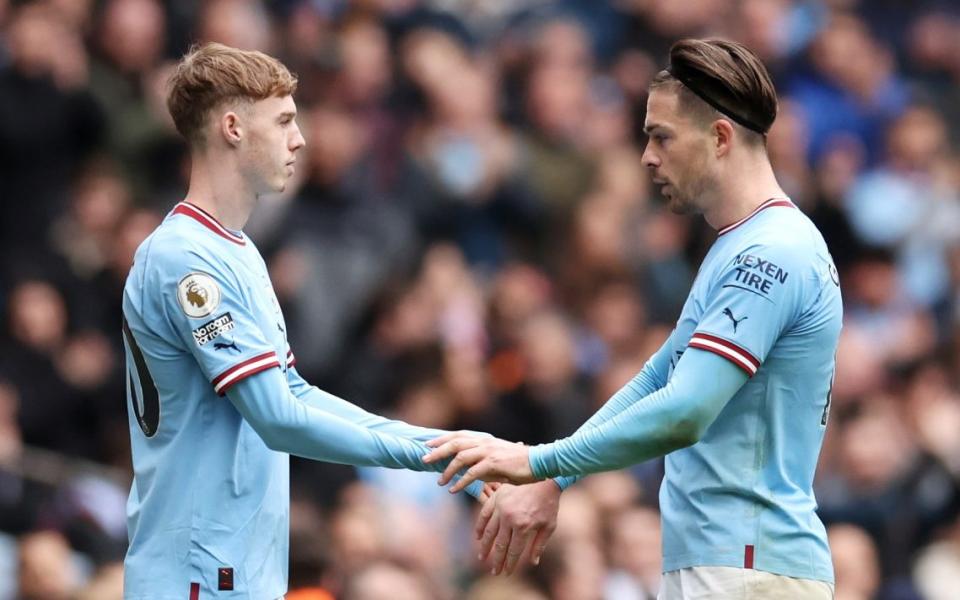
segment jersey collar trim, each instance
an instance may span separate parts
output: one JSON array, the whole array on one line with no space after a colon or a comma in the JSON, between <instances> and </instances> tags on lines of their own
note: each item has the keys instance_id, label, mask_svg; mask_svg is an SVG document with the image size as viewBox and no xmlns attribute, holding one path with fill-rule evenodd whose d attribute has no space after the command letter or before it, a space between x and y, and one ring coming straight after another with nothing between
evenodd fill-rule
<instances>
[{"instance_id":1,"label":"jersey collar trim","mask_svg":"<svg viewBox=\"0 0 960 600\"><path fill-rule=\"evenodd\" d=\"M244 237L233 232L223 226L211 215L202 209L188 202L184 201L177 204L171 213L176 214L182 214L194 219L218 235L230 241L239 245L245 245L246 241Z\"/></svg>"},{"instance_id":2,"label":"jersey collar trim","mask_svg":"<svg viewBox=\"0 0 960 600\"><path fill-rule=\"evenodd\" d=\"M766 201L745 217L738 221L728 225L718 230L718 235L723 235L745 223L761 211L771 207L786 207L797 208L788 198L776 197Z\"/></svg>"}]
</instances>

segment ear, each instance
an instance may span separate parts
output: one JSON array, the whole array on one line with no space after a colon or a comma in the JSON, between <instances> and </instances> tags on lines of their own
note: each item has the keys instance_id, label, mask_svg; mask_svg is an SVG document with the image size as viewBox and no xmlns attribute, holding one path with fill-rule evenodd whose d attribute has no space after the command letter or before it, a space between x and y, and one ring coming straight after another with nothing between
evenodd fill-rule
<instances>
[{"instance_id":1,"label":"ear","mask_svg":"<svg viewBox=\"0 0 960 600\"><path fill-rule=\"evenodd\" d=\"M734 128L728 119L717 119L712 126L715 142L715 156L719 158L729 153L732 147L734 132Z\"/></svg>"},{"instance_id":2,"label":"ear","mask_svg":"<svg viewBox=\"0 0 960 600\"><path fill-rule=\"evenodd\" d=\"M239 115L233 111L228 111L221 116L220 121L220 131L224 138L230 146L235 146L239 144L243 138L244 132Z\"/></svg>"}]
</instances>

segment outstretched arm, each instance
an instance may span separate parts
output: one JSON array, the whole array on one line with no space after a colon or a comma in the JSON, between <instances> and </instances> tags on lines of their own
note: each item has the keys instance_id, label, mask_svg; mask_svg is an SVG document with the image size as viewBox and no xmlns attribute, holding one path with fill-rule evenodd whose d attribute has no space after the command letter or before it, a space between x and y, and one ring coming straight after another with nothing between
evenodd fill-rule
<instances>
[{"instance_id":1,"label":"outstretched arm","mask_svg":"<svg viewBox=\"0 0 960 600\"><path fill-rule=\"evenodd\" d=\"M533 476L537 479L554 476L615 470L695 444L733 396L747 380L746 373L728 360L716 354L690 347L686 350L670 380L665 387L634 402L615 417L592 429L580 431L565 439L531 448L529 460Z\"/></svg>"},{"instance_id":2,"label":"outstretched arm","mask_svg":"<svg viewBox=\"0 0 960 600\"><path fill-rule=\"evenodd\" d=\"M463 478L450 489L453 493L475 480L527 483L548 477L591 473L622 468L694 444L746 380L747 375L730 361L718 355L691 347L683 354L668 385L642 398L635 398L626 409L604 423L555 442L529 448L498 440L458 438L436 448L425 460L431 462L456 456L449 464L439 482L446 483L463 468L469 467Z\"/></svg>"},{"instance_id":3,"label":"outstretched arm","mask_svg":"<svg viewBox=\"0 0 960 600\"><path fill-rule=\"evenodd\" d=\"M404 468L419 471L440 469L424 464L420 458L430 450L423 443L372 429L358 424L333 412L316 408L294 396L280 370L272 368L243 379L227 390L227 397L271 449L317 460L361 466L378 466L390 468ZM471 486L468 492L475 496L480 492L480 486Z\"/></svg>"},{"instance_id":4,"label":"outstretched arm","mask_svg":"<svg viewBox=\"0 0 960 600\"><path fill-rule=\"evenodd\" d=\"M616 393L593 415L577 430L575 434L592 429L615 417L640 399L646 397L667 385L672 354L671 334L657 352L653 354L640 371L620 390ZM583 475L557 476L554 480L562 491L579 480Z\"/></svg>"},{"instance_id":5,"label":"outstretched arm","mask_svg":"<svg viewBox=\"0 0 960 600\"><path fill-rule=\"evenodd\" d=\"M412 440L424 442L449 433L445 430L417 426L398 420L391 419L369 412L350 402L340 398L306 382L293 366L287 370L287 381L291 392L296 398L312 407L325 411L367 429ZM481 437L490 437L490 434L465 431L460 433L466 435L473 435Z\"/></svg>"}]
</instances>

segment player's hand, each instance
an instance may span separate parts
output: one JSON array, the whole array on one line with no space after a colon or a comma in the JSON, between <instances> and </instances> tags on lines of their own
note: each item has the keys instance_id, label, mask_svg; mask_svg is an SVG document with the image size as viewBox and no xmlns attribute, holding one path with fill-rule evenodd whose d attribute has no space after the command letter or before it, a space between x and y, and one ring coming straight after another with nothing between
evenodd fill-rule
<instances>
[{"instance_id":1,"label":"player's hand","mask_svg":"<svg viewBox=\"0 0 960 600\"><path fill-rule=\"evenodd\" d=\"M521 484L536 481L529 464L529 449L522 444L508 442L493 438L465 437L455 432L427 442L427 446L435 449L423 458L425 463L431 463L453 457L438 481L439 485L445 485L462 470L466 469L459 481L448 490L452 493L459 492L475 480Z\"/></svg>"},{"instance_id":2,"label":"player's hand","mask_svg":"<svg viewBox=\"0 0 960 600\"><path fill-rule=\"evenodd\" d=\"M480 542L479 560L489 560L492 574L512 574L518 565L526 561L534 565L539 564L547 542L556 528L561 489L552 481L544 481L529 485L517 486L503 484L488 502L484 504L476 523L475 533Z\"/></svg>"}]
</instances>

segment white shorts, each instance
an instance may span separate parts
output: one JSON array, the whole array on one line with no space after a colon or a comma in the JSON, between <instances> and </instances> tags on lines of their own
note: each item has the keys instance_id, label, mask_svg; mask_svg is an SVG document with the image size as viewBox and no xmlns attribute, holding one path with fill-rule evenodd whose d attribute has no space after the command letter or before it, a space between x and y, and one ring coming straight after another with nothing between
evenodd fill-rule
<instances>
[{"instance_id":1,"label":"white shorts","mask_svg":"<svg viewBox=\"0 0 960 600\"><path fill-rule=\"evenodd\" d=\"M834 596L834 585L823 581L795 578L752 569L725 567L691 567L668 572L663 575L658 600L832 600Z\"/></svg>"}]
</instances>

